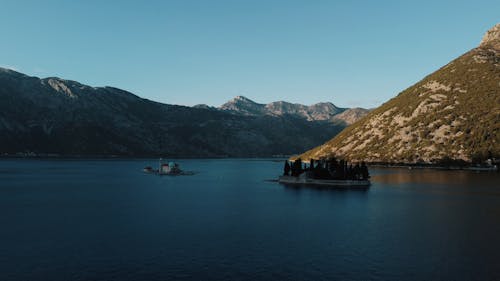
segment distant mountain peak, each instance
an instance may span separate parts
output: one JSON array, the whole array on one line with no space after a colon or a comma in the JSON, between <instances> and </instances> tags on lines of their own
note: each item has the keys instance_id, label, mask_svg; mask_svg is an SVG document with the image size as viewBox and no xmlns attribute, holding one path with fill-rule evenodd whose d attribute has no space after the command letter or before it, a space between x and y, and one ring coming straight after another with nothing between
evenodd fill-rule
<instances>
[{"instance_id":1,"label":"distant mountain peak","mask_svg":"<svg viewBox=\"0 0 500 281\"><path fill-rule=\"evenodd\" d=\"M233 99L240 100L250 100L250 99L244 96L240 95L237 96Z\"/></svg>"},{"instance_id":2,"label":"distant mountain peak","mask_svg":"<svg viewBox=\"0 0 500 281\"><path fill-rule=\"evenodd\" d=\"M220 107L221 110L229 111L245 115L258 115L263 114L264 106L263 104L259 104L243 96L238 95L240 96L237 96L231 100L225 103L221 106Z\"/></svg>"},{"instance_id":3,"label":"distant mountain peak","mask_svg":"<svg viewBox=\"0 0 500 281\"><path fill-rule=\"evenodd\" d=\"M500 50L500 23L498 23L486 32L482 39L481 44L480 42L480 47L485 48L492 48L498 50Z\"/></svg>"},{"instance_id":4,"label":"distant mountain peak","mask_svg":"<svg viewBox=\"0 0 500 281\"><path fill-rule=\"evenodd\" d=\"M220 110L229 111L235 114L255 116L286 116L284 115L293 116L311 121L329 121L337 123L341 121L342 124L351 124L367 114L368 110L360 110L342 115L339 114L347 110L346 108L340 108L329 102L321 102L310 105L305 105L296 103L292 103L284 101L277 101L266 104L257 103L246 97L242 96L237 96L219 107Z\"/></svg>"},{"instance_id":5,"label":"distant mountain peak","mask_svg":"<svg viewBox=\"0 0 500 281\"><path fill-rule=\"evenodd\" d=\"M240 95L237 96L232 99L232 101L238 101L242 102L255 103L254 101L244 96Z\"/></svg>"}]
</instances>

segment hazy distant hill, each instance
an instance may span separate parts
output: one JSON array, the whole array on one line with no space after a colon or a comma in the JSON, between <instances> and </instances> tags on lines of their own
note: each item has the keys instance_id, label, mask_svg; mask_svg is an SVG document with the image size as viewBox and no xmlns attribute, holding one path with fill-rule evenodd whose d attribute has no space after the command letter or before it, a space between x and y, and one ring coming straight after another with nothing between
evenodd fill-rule
<instances>
[{"instance_id":1,"label":"hazy distant hill","mask_svg":"<svg viewBox=\"0 0 500 281\"><path fill-rule=\"evenodd\" d=\"M486 33L479 47L464 54L409 88L367 115L364 119L346 129L330 141L305 153L301 157L308 159L331 155L342 156L354 160L366 160L374 162L433 162L452 159L469 161L483 159L490 153L499 158L500 152L500 23Z\"/></svg>"},{"instance_id":2,"label":"hazy distant hill","mask_svg":"<svg viewBox=\"0 0 500 281\"><path fill-rule=\"evenodd\" d=\"M226 156L249 157L253 156L290 155L316 146L327 140L345 127L341 124L324 121L311 121L296 115L238 114L205 106L200 106L196 108L163 104L144 99L125 91L110 87L92 87L75 82L58 78L49 78L41 79L25 75L8 69L0 68L0 154L29 153L52 153L66 155L99 155L160 156L199 157Z\"/></svg>"}]
</instances>

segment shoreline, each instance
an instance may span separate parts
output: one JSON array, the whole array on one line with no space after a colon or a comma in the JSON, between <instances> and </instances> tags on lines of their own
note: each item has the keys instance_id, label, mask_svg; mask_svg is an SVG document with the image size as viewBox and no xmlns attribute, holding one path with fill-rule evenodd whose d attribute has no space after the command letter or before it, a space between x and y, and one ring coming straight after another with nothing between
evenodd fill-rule
<instances>
[{"instance_id":1,"label":"shoreline","mask_svg":"<svg viewBox=\"0 0 500 281\"><path fill-rule=\"evenodd\" d=\"M141 160L141 159L148 160L161 158L168 159L225 159L268 159L274 161L282 161L289 160L289 158L281 155L269 156L251 156L241 157L219 156L165 156L159 157L156 155L71 155L49 154L29 154L23 155L15 154L0 154L0 160L5 159L18 159L41 160L134 160L132 159ZM371 167L386 168L420 169L449 170L461 170L478 171L499 172L498 163L493 163L493 165L489 166L477 163L464 163L464 165L447 165L427 163L395 163L367 162L367 165Z\"/></svg>"},{"instance_id":2,"label":"shoreline","mask_svg":"<svg viewBox=\"0 0 500 281\"><path fill-rule=\"evenodd\" d=\"M267 159L283 161L289 158L280 156L243 156L239 157L223 156L185 156L181 155L173 156L165 155L161 156L155 155L70 155L48 154L22 155L2 154L0 156L0 160L5 159L43 159L58 160L56 159L65 160L79 160L77 159L86 160L116 160L139 159L157 159L161 158L168 159Z\"/></svg>"}]
</instances>

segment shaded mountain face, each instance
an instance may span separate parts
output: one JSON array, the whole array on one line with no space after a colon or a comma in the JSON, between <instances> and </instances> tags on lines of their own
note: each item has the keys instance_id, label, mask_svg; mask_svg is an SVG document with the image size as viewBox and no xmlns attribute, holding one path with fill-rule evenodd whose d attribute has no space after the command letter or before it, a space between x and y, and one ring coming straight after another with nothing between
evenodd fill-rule
<instances>
[{"instance_id":1,"label":"shaded mountain face","mask_svg":"<svg viewBox=\"0 0 500 281\"><path fill-rule=\"evenodd\" d=\"M302 159L318 158L328 156L344 157L356 161L409 163L422 162L432 163L447 160L480 161L490 156L500 157L500 24L496 24L484 37L479 47L464 54L401 93L370 113L363 119L343 131L332 140L301 155Z\"/></svg>"},{"instance_id":2,"label":"shaded mountain face","mask_svg":"<svg viewBox=\"0 0 500 281\"><path fill-rule=\"evenodd\" d=\"M25 75L11 70L0 68L0 154L22 153L76 155L164 156L171 157L212 157L217 156L250 157L294 154L320 144L343 129L343 125L321 121L310 122L305 119L294 116L248 115L240 115L204 106L196 108L163 104L144 99L125 91L110 87L92 87L73 81L56 78L41 79Z\"/></svg>"},{"instance_id":3,"label":"shaded mountain face","mask_svg":"<svg viewBox=\"0 0 500 281\"><path fill-rule=\"evenodd\" d=\"M243 96L238 96L219 107L220 110L242 115L253 116L261 116L265 115L274 116L292 116L310 121L327 121L336 123L340 125L350 125L364 116L369 112L369 110L360 108L353 109L339 108L333 104L328 102L314 104L309 106L300 104L295 104L283 101L279 101L266 104L257 103Z\"/></svg>"}]
</instances>

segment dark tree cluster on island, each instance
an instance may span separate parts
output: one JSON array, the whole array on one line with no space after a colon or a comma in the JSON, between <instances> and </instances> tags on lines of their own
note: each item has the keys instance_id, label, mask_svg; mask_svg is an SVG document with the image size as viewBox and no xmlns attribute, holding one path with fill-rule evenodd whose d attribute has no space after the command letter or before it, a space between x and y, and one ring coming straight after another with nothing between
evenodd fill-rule
<instances>
[{"instance_id":1,"label":"dark tree cluster on island","mask_svg":"<svg viewBox=\"0 0 500 281\"><path fill-rule=\"evenodd\" d=\"M338 160L335 158L321 159L319 160L311 159L309 164L301 162L303 161L299 158L294 161L285 160L284 169L284 175L297 177L304 173L306 173L307 178L320 179L351 180L368 180L370 177L368 168L365 162L357 163L354 165L344 160Z\"/></svg>"}]
</instances>

